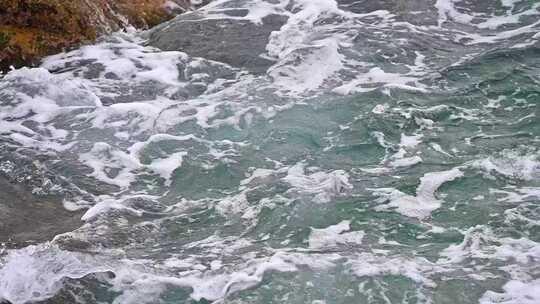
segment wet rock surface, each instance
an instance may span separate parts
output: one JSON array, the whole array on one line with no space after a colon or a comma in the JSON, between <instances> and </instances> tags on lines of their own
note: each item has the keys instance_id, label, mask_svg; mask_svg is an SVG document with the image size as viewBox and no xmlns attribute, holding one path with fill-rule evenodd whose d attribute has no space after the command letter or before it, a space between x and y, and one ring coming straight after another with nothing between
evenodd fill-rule
<instances>
[{"instance_id":1,"label":"wet rock surface","mask_svg":"<svg viewBox=\"0 0 540 304\"><path fill-rule=\"evenodd\" d=\"M203 19L194 13L180 16L152 30L149 39L150 45L166 51L182 51L192 56L201 57L226 63L234 67L246 69L254 73L263 73L274 62L260 56L266 52L266 47L270 33L280 29L287 20L286 16L270 15L262 19L262 24L256 24L248 20L230 19ZM242 10L231 10L227 15L242 16Z\"/></svg>"},{"instance_id":2,"label":"wet rock surface","mask_svg":"<svg viewBox=\"0 0 540 304\"><path fill-rule=\"evenodd\" d=\"M2 194L0 197L0 243L4 243L7 248L18 248L50 240L58 234L75 229L81 225L80 219L82 211L72 212L65 209L62 204L61 198L53 196L43 197L34 195L25 185L21 184L11 183L5 177L0 175L0 190Z\"/></svg>"},{"instance_id":3,"label":"wet rock surface","mask_svg":"<svg viewBox=\"0 0 540 304\"><path fill-rule=\"evenodd\" d=\"M92 200L92 196L87 192L80 190L79 186L52 171L71 162L67 161L52 164L47 156L40 156L28 151L23 150L4 142L0 148L0 244L5 248L19 248L52 240L56 235L74 230L82 225L81 218L85 210L70 211L65 208L64 202ZM73 175L73 179L79 182L95 185L95 191L107 191L107 187L100 187L100 183L95 183L91 180L85 180L84 176Z\"/></svg>"}]
</instances>

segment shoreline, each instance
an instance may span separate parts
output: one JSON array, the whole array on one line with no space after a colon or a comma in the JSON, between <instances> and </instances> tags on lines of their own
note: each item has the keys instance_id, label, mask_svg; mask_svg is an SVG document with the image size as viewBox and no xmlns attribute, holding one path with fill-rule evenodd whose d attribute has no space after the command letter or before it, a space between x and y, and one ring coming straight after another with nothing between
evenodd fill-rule
<instances>
[{"instance_id":1,"label":"shoreline","mask_svg":"<svg viewBox=\"0 0 540 304\"><path fill-rule=\"evenodd\" d=\"M101 36L133 26L139 29L147 29L162 23L173 18L177 15L192 9L192 3L188 0L135 0L131 1L121 0L105 0L89 1L85 0L65 1L51 0L47 1L29 0L7 0L0 8L0 74L9 72L12 66L18 68L25 66L32 67L37 66L42 58L91 43Z\"/></svg>"}]
</instances>

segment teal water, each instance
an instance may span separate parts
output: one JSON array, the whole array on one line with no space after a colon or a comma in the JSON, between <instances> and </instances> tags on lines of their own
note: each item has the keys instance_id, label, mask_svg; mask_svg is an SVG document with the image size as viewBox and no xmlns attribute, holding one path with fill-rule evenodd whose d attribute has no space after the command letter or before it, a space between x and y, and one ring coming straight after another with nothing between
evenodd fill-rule
<instances>
[{"instance_id":1,"label":"teal water","mask_svg":"<svg viewBox=\"0 0 540 304\"><path fill-rule=\"evenodd\" d=\"M196 13L208 18L231 18L221 14L224 8L244 8L252 12L242 18L256 22L259 14L279 13L290 18L280 31L272 32L266 54L276 62L262 76L178 51L162 51L145 45L148 33L117 33L99 43L47 58L40 68L13 70L0 81L0 131L2 143L15 151L0 158L2 175L13 171L8 158L38 159L51 178L35 188L63 198L65 208L84 210L83 225L46 243L0 251L0 298L13 303L477 303L540 303L540 107L539 6L535 1L489 1L474 4L458 1L380 2L319 0L315 1L218 1ZM59 177L67 184L54 186Z\"/></svg>"}]
</instances>

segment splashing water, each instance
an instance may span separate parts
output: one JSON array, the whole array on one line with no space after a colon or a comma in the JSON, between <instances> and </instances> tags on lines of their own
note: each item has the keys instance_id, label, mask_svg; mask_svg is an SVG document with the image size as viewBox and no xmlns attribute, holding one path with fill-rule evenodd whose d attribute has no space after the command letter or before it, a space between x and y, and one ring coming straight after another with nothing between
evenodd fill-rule
<instances>
[{"instance_id":1,"label":"splashing water","mask_svg":"<svg viewBox=\"0 0 540 304\"><path fill-rule=\"evenodd\" d=\"M93 45L46 58L39 68L13 70L0 80L0 172L13 182L26 184L37 197L60 197L66 209L82 212L80 228L56 236L50 242L0 249L0 299L14 303L515 303L540 303L540 105L540 2L525 0L456 1L270 0L219 0L147 32L117 33ZM181 33L181 29L210 27L207 38L196 31ZM180 41L193 37L194 45Z\"/></svg>"}]
</instances>

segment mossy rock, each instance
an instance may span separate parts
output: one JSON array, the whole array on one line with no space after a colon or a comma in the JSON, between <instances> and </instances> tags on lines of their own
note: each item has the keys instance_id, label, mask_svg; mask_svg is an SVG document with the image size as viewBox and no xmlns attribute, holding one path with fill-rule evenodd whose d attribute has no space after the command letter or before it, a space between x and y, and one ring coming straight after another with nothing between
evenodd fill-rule
<instances>
[{"instance_id":1,"label":"mossy rock","mask_svg":"<svg viewBox=\"0 0 540 304\"><path fill-rule=\"evenodd\" d=\"M167 8L167 0L73 0L69 1L61 0L2 0L0 11L0 71L7 71L10 66L35 65L42 57L52 54L86 43L92 42L100 35L119 30L129 25L141 28L148 28L171 18L176 13ZM189 0L175 0L178 5L185 10L189 7Z\"/></svg>"}]
</instances>

